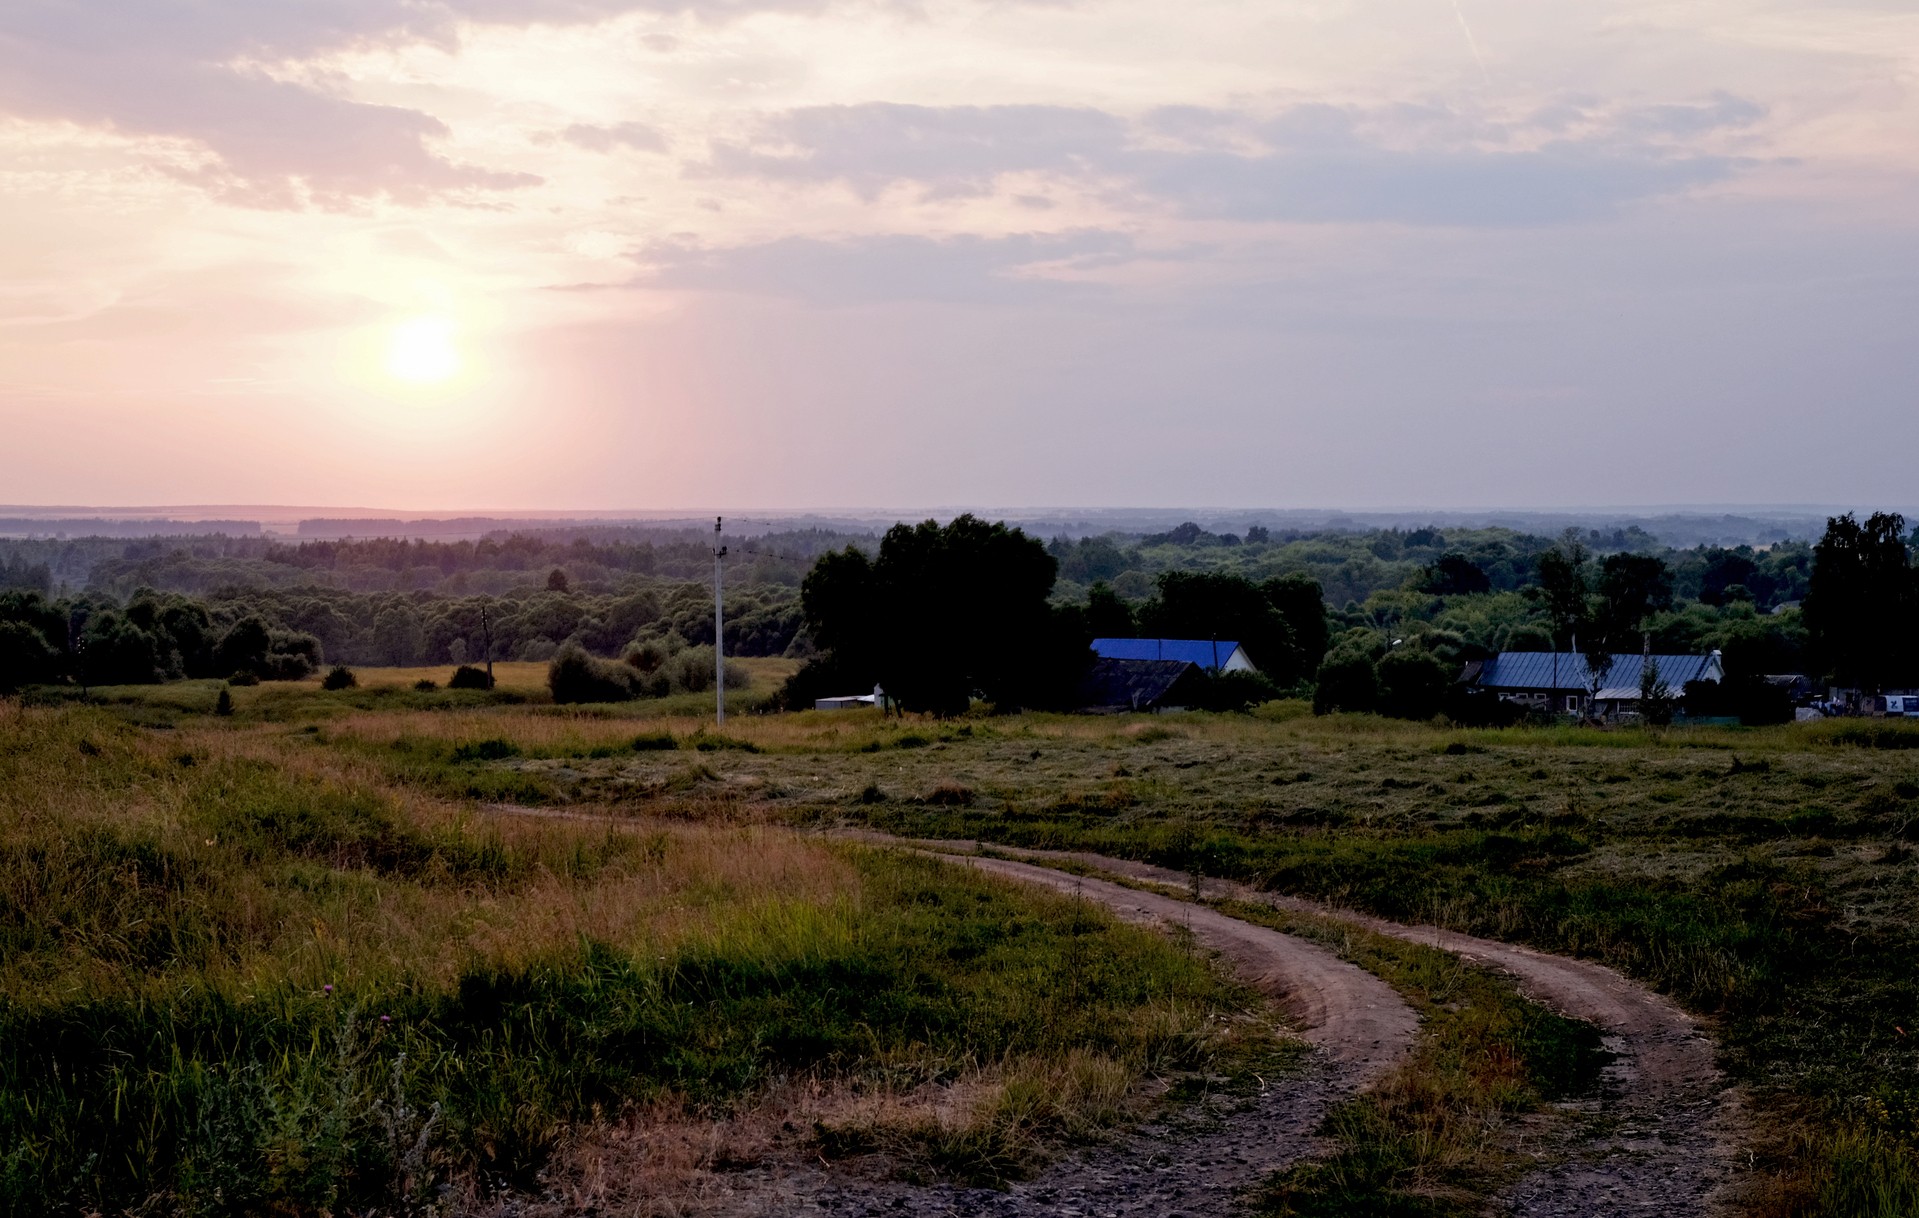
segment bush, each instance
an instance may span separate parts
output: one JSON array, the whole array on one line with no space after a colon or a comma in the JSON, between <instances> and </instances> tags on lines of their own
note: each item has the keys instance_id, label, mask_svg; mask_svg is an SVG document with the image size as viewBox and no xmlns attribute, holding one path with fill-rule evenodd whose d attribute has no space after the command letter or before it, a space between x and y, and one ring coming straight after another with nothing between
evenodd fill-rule
<instances>
[{"instance_id":1,"label":"bush","mask_svg":"<svg viewBox=\"0 0 1919 1218\"><path fill-rule=\"evenodd\" d=\"M645 678L628 665L597 659L575 645L570 644L560 649L549 664L548 683L554 702L562 704L620 702L642 697L645 691Z\"/></svg>"},{"instance_id":2,"label":"bush","mask_svg":"<svg viewBox=\"0 0 1919 1218\"><path fill-rule=\"evenodd\" d=\"M353 671L344 665L336 665L322 677L321 686L326 691L340 691L357 686L357 678Z\"/></svg>"},{"instance_id":3,"label":"bush","mask_svg":"<svg viewBox=\"0 0 1919 1218\"><path fill-rule=\"evenodd\" d=\"M448 683L448 688L456 690L490 690L493 686L493 680L484 669L463 664L456 668Z\"/></svg>"},{"instance_id":4,"label":"bush","mask_svg":"<svg viewBox=\"0 0 1919 1218\"><path fill-rule=\"evenodd\" d=\"M227 678L227 684L231 686L243 687L256 686L260 683L260 677L251 671L247 670L237 670Z\"/></svg>"},{"instance_id":5,"label":"bush","mask_svg":"<svg viewBox=\"0 0 1919 1218\"><path fill-rule=\"evenodd\" d=\"M42 635L23 623L0 621L0 692L12 692L26 685L51 681L58 671L61 656L46 643Z\"/></svg>"},{"instance_id":6,"label":"bush","mask_svg":"<svg viewBox=\"0 0 1919 1218\"><path fill-rule=\"evenodd\" d=\"M420 692L430 692L439 689L438 683L428 678L423 678L416 681L413 686L414 690Z\"/></svg>"},{"instance_id":7,"label":"bush","mask_svg":"<svg viewBox=\"0 0 1919 1218\"><path fill-rule=\"evenodd\" d=\"M1355 652L1341 652L1329 656L1321 665L1318 673L1314 698L1314 713L1321 715L1338 711L1371 711L1378 708L1380 695L1378 670L1370 656Z\"/></svg>"},{"instance_id":8,"label":"bush","mask_svg":"<svg viewBox=\"0 0 1919 1218\"><path fill-rule=\"evenodd\" d=\"M1252 706L1277 700L1283 696L1284 690L1264 674L1244 671L1209 673L1195 702L1198 708L1215 711L1242 712Z\"/></svg>"},{"instance_id":9,"label":"bush","mask_svg":"<svg viewBox=\"0 0 1919 1218\"><path fill-rule=\"evenodd\" d=\"M229 688L223 686L218 693L213 712L216 716L229 717L235 712Z\"/></svg>"},{"instance_id":10,"label":"bush","mask_svg":"<svg viewBox=\"0 0 1919 1218\"><path fill-rule=\"evenodd\" d=\"M1381 707L1387 714L1402 718L1418 720L1429 719L1440 712L1448 690L1453 683L1454 669L1427 650L1405 647L1388 652L1377 664Z\"/></svg>"}]
</instances>

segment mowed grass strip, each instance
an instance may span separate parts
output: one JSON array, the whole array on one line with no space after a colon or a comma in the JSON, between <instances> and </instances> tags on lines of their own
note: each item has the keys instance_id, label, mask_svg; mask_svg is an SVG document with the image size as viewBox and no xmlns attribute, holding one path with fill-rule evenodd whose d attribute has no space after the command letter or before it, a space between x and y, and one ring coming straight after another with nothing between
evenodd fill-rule
<instances>
[{"instance_id":1,"label":"mowed grass strip","mask_svg":"<svg viewBox=\"0 0 1919 1218\"><path fill-rule=\"evenodd\" d=\"M528 1186L574 1132L644 1103L724 1116L779 1079L805 1076L882 1095L961 1083L972 1098L957 1120L924 1121L899 1104L827 1129L829 1149L879 1148L968 1180L998 1180L1133 1109L1142 1076L1208 1069L1245 1046L1252 998L1180 946L1068 899L1045 897L929 860L803 839L779 828L664 823L611 827L495 817L379 782L380 767L356 754L304 745L297 733L210 721L159 732L101 710L0 708L0 1213L27 1215L154 1209L200 1214L316 1213L429 1205L447 1187Z\"/></svg>"},{"instance_id":2,"label":"mowed grass strip","mask_svg":"<svg viewBox=\"0 0 1919 1218\"><path fill-rule=\"evenodd\" d=\"M1492 1197L1531 1163L1517 1152L1512 1122L1552 1101L1590 1092L1609 1058L1593 1025L1559 1016L1524 998L1509 980L1447 952L1352 927L1334 919L1279 911L1263 906L1231 901L1218 906L1231 915L1320 942L1391 983L1421 1014L1421 1030L1410 1058L1375 1088L1334 1110L1323 1130L1334 1142L1333 1153L1284 1172L1264 1185L1255 1199L1256 1212L1276 1218L1460 1218L1483 1213Z\"/></svg>"}]
</instances>

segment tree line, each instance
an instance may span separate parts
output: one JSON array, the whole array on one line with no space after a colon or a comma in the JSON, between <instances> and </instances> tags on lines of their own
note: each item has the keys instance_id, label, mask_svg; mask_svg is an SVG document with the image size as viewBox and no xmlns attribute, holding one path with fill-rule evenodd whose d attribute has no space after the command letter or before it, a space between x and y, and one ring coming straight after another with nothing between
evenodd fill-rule
<instances>
[{"instance_id":1,"label":"tree line","mask_svg":"<svg viewBox=\"0 0 1919 1218\"><path fill-rule=\"evenodd\" d=\"M1464 661L1504 650L1579 650L1597 663L1614 652L1721 653L1735 675L1799 672L1870 690L1919 684L1919 652L1906 628L1919 604L1912 536L1900 516L1834 517L1816 545L1653 553L1642 536L1573 531L1545 543L1501 529L1216 537L1195 526L1148 538L1037 541L1019 529L970 517L894 527L876 541L812 532L804 542L821 550L795 585L734 565L726 609L727 654L814 657L788 691L794 703L883 684L916 707L951 711L977 696L1004 705L1069 705L1092 637L1132 635L1233 639L1262 667L1261 685L1220 688L1223 704L1285 693L1314 697L1324 707L1429 714ZM221 587L195 596L149 588L50 595L47 565L15 547L0 562L0 684L158 680L179 676L298 675L322 663L405 665L551 659L569 648L596 658L655 643L671 651L714 644L704 538L694 580L608 571L610 558L642 566L640 544L624 539L281 543L223 537L219 544L263 547L253 558L199 556L334 573L349 569L486 571L565 553L586 563L517 571L507 594L362 591L327 585ZM1398 581L1336 607L1313 571L1361 553L1398 571ZM122 567L184 552L168 537L152 555L116 540L119 556L98 566L117 582ZM1194 561L1143 578L1129 553L1163 555L1184 548ZM1304 569L1271 569L1284 553L1300 559ZM1120 574L1082 586L1068 575Z\"/></svg>"}]
</instances>

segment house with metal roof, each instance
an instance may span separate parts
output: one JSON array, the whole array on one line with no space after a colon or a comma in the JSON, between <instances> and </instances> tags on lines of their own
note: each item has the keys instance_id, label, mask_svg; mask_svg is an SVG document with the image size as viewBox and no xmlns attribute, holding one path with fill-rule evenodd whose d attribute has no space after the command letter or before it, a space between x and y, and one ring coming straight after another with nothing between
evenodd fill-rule
<instances>
[{"instance_id":1,"label":"house with metal roof","mask_svg":"<svg viewBox=\"0 0 1919 1218\"><path fill-rule=\"evenodd\" d=\"M1079 690L1078 703L1082 710L1095 713L1152 712L1182 710L1197 704L1206 679L1203 670L1192 662L1180 660L1100 658L1094 662L1083 679Z\"/></svg>"},{"instance_id":2,"label":"house with metal roof","mask_svg":"<svg viewBox=\"0 0 1919 1218\"><path fill-rule=\"evenodd\" d=\"M1092 640L1092 649L1100 659L1143 661L1175 661L1191 663L1208 672L1258 672L1257 668L1237 641L1225 640L1152 639L1132 638L1100 638Z\"/></svg>"},{"instance_id":3,"label":"house with metal roof","mask_svg":"<svg viewBox=\"0 0 1919 1218\"><path fill-rule=\"evenodd\" d=\"M1706 655L1644 655L1637 653L1619 653L1612 655L1612 666L1598 686L1582 653L1504 652L1486 660L1469 662L1461 676L1463 683L1551 713L1614 715L1635 712L1639 701L1642 670L1649 660L1656 668L1657 680L1678 697L1692 681L1720 682L1725 677L1721 655L1718 650Z\"/></svg>"}]
</instances>

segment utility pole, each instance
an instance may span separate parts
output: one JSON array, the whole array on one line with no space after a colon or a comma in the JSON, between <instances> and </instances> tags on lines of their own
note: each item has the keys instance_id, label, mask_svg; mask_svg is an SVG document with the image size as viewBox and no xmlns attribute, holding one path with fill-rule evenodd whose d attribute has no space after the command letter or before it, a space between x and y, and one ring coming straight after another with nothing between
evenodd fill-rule
<instances>
[{"instance_id":1,"label":"utility pole","mask_svg":"<svg viewBox=\"0 0 1919 1218\"><path fill-rule=\"evenodd\" d=\"M715 533L714 562L715 679L716 683L716 725L723 725L725 720L723 609L723 560L727 553L726 546L720 544L724 518L716 517Z\"/></svg>"},{"instance_id":2,"label":"utility pole","mask_svg":"<svg viewBox=\"0 0 1919 1218\"><path fill-rule=\"evenodd\" d=\"M487 687L490 691L494 686L492 643L490 628L490 618L487 606L483 605L481 611L487 681Z\"/></svg>"}]
</instances>

